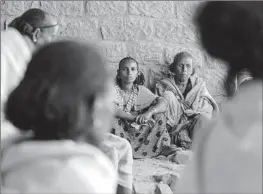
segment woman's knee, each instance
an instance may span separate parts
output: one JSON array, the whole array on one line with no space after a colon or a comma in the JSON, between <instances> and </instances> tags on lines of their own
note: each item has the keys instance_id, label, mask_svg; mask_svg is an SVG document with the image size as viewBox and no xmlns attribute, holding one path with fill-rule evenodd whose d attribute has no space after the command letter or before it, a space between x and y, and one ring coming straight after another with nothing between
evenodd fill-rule
<instances>
[{"instance_id":1,"label":"woman's knee","mask_svg":"<svg viewBox=\"0 0 263 194\"><path fill-rule=\"evenodd\" d=\"M173 93L174 92L169 91L165 91L163 95L163 97L169 109L170 108L172 107L176 104L178 104L178 101Z\"/></svg>"},{"instance_id":2,"label":"woman's knee","mask_svg":"<svg viewBox=\"0 0 263 194\"><path fill-rule=\"evenodd\" d=\"M163 98L168 101L171 99L174 99L175 98L175 94L174 96L173 92L169 91L165 91L163 95Z\"/></svg>"},{"instance_id":3,"label":"woman's knee","mask_svg":"<svg viewBox=\"0 0 263 194\"><path fill-rule=\"evenodd\" d=\"M179 104L179 102L177 98L173 92L169 91L165 91L163 97L167 103L168 102L170 104Z\"/></svg>"}]
</instances>

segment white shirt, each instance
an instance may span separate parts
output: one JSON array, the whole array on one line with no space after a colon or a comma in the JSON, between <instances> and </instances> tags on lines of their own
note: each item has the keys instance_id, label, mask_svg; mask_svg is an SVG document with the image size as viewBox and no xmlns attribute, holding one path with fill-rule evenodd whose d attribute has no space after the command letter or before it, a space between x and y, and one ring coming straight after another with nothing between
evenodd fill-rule
<instances>
[{"instance_id":1,"label":"white shirt","mask_svg":"<svg viewBox=\"0 0 263 194\"><path fill-rule=\"evenodd\" d=\"M28 62L31 58L32 54L32 49L28 43L25 39L16 29L12 28L7 28L9 29L5 31L1 31L1 146L4 142L4 140L17 134L17 129L9 122L5 118L4 110L5 104L7 100L10 93L19 83L23 76L26 70Z\"/></svg>"}]
</instances>

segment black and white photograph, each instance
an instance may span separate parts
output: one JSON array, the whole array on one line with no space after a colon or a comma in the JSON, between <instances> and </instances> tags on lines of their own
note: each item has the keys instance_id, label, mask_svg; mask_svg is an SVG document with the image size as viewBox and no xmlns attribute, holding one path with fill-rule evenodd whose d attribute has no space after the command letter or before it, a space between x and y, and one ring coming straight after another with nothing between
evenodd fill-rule
<instances>
[{"instance_id":1,"label":"black and white photograph","mask_svg":"<svg viewBox=\"0 0 263 194\"><path fill-rule=\"evenodd\" d=\"M108 1L23 1L1 0L1 194L42 194L46 193L65 194L219 194L262 194L262 173L263 51L263 1Z\"/></svg>"}]
</instances>

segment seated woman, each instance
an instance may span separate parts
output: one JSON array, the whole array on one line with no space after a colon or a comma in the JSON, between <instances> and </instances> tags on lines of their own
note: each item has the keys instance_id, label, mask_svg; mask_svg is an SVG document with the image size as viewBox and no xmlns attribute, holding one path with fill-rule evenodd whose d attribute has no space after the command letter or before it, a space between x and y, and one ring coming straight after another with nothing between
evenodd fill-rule
<instances>
[{"instance_id":1,"label":"seated woman","mask_svg":"<svg viewBox=\"0 0 263 194\"><path fill-rule=\"evenodd\" d=\"M114 119L112 133L128 140L133 148L133 158L143 158L156 157L162 150L162 146L170 146L170 139L169 134L166 128L166 119L164 114L167 106L163 98L159 97L143 86L144 80L142 73L138 71L138 64L136 60L130 57L126 57L120 61L116 78L117 84L115 87L117 97L114 102L116 109L116 119Z\"/></svg>"},{"instance_id":2,"label":"seated woman","mask_svg":"<svg viewBox=\"0 0 263 194\"><path fill-rule=\"evenodd\" d=\"M72 41L61 41L44 46L33 55L23 78L19 84L11 93L7 101L5 112L8 120L21 131L32 132L31 136L20 139L2 151L1 166L1 187L24 193L116 193L117 183L117 174L110 160L99 148L111 127L114 108L111 102L114 97L114 89L113 80L109 77L101 57L93 48L85 44Z\"/></svg>"},{"instance_id":3,"label":"seated woman","mask_svg":"<svg viewBox=\"0 0 263 194\"><path fill-rule=\"evenodd\" d=\"M215 101L211 96L206 88L204 81L197 77L193 76L194 72L193 63L193 58L190 53L185 52L181 52L176 55L173 62L170 67L171 76L162 80L156 84L156 92L159 96L163 96L166 100L168 104L167 117L167 127L172 138L172 142L178 146L186 149L190 149L191 145L194 127L199 117L203 116L207 118L211 118L213 110L218 110L217 105Z\"/></svg>"}]
</instances>

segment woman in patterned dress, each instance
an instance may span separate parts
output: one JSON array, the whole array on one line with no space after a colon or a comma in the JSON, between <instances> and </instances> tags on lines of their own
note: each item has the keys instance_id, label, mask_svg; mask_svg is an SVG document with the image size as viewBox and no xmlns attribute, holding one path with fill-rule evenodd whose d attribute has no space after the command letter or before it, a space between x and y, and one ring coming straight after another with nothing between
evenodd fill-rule
<instances>
[{"instance_id":1,"label":"woman in patterned dress","mask_svg":"<svg viewBox=\"0 0 263 194\"><path fill-rule=\"evenodd\" d=\"M138 71L138 64L136 60L130 57L126 57L120 61L116 79L117 83L115 87L116 91L116 99L114 103L116 107L116 118L114 119L112 133L126 139L130 142L133 149L133 158L145 158L154 157L160 154L163 147L166 147L170 145L170 139L169 134L166 128L166 122L165 113L167 105L164 100L151 92L150 90L143 86L144 82L144 77L142 73Z\"/></svg>"}]
</instances>

